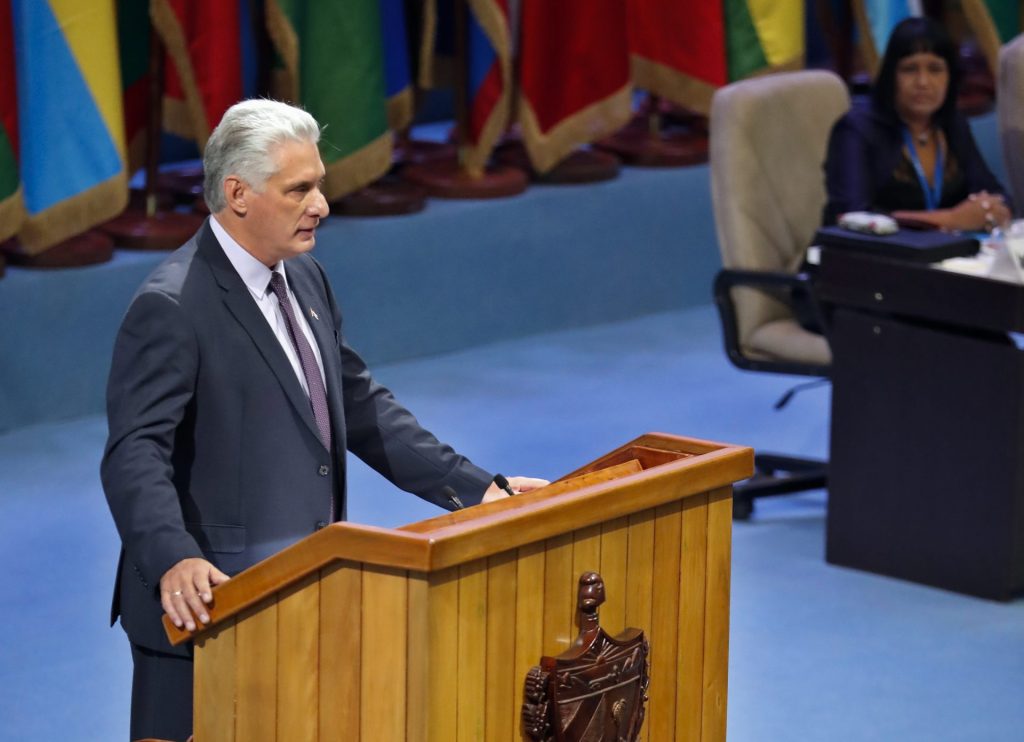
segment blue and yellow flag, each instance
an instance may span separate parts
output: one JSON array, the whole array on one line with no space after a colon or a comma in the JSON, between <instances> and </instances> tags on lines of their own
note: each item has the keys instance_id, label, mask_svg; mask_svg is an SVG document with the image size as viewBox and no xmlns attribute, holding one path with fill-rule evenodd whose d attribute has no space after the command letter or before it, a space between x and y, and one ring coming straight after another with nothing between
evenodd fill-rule
<instances>
[{"instance_id":1,"label":"blue and yellow flag","mask_svg":"<svg viewBox=\"0 0 1024 742\"><path fill-rule=\"evenodd\" d=\"M78 0L12 0L13 24L18 89L21 93L18 108L21 172L27 218L19 234L22 250L30 256L116 216L126 207L128 199L118 47L114 0L83 3Z\"/></svg>"}]
</instances>

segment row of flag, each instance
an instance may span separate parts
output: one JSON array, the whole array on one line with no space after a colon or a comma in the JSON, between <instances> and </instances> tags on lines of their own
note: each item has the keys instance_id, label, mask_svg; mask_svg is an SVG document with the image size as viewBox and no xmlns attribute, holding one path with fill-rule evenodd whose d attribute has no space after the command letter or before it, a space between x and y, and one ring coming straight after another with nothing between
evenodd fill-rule
<instances>
[{"instance_id":1,"label":"row of flag","mask_svg":"<svg viewBox=\"0 0 1024 742\"><path fill-rule=\"evenodd\" d=\"M186 0L153 0L149 3L107 0L0 0L0 242L16 236L20 253L31 256L119 215L128 204L128 178L143 162L149 113L151 31L156 32L164 44L165 63L162 130L192 139L202 146L225 109L242 97L239 3Z\"/></svg>"},{"instance_id":2,"label":"row of flag","mask_svg":"<svg viewBox=\"0 0 1024 742\"><path fill-rule=\"evenodd\" d=\"M162 69L162 130L203 144L226 108L244 96L244 58L258 53L252 28L264 27L274 57L269 94L305 106L324 126L320 152L327 168L326 193L333 201L380 178L392 165L392 132L409 126L414 116L414 87L437 85L443 76L437 57L452 48L458 12L466 62L467 112L463 166L478 174L509 127L516 125L535 169L545 173L581 144L612 134L630 118L634 89L642 89L699 112L708 112L713 91L731 81L767 71L803 66L805 30L804 0L327 0L89 0L0 0L0 242L16 235L22 252L31 255L117 215L126 207L128 176L144 163L152 71ZM870 32L861 35L876 44L902 16L921 11L915 0L862 0L854 5ZM1021 28L1017 0L961 0L966 11L979 6L1004 42ZM154 32L162 43L161 67L153 66L151 39Z\"/></svg>"},{"instance_id":3,"label":"row of flag","mask_svg":"<svg viewBox=\"0 0 1024 742\"><path fill-rule=\"evenodd\" d=\"M977 39L980 48L987 61L990 70L998 70L998 55L1000 47L1019 33L1024 25L1024 9L1019 0L959 0L960 10ZM925 0L858 0L852 4L858 27L862 32L860 38L860 50L868 70L873 74L877 71L885 46L893 28L907 17L925 15Z\"/></svg>"}]
</instances>

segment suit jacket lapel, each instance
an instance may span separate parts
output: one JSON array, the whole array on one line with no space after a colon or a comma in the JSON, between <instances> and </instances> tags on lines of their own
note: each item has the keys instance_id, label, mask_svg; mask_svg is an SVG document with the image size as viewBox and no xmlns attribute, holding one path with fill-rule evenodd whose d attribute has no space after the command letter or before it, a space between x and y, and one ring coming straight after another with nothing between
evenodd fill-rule
<instances>
[{"instance_id":1,"label":"suit jacket lapel","mask_svg":"<svg viewBox=\"0 0 1024 742\"><path fill-rule=\"evenodd\" d=\"M319 433L309 400L297 378L293 368L266 319L257 306L247 288L224 253L209 225L205 224L198 237L198 252L209 265L216 281L224 291L223 300L229 310L250 337L280 383L286 396L318 441Z\"/></svg>"}]
</instances>

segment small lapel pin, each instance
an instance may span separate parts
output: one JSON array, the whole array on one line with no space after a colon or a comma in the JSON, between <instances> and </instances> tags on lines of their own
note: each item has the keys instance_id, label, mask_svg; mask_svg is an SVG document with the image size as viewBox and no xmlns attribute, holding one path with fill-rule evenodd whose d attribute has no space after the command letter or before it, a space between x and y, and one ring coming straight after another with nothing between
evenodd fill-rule
<instances>
[{"instance_id":1,"label":"small lapel pin","mask_svg":"<svg viewBox=\"0 0 1024 742\"><path fill-rule=\"evenodd\" d=\"M312 307L310 307L309 310L311 317L315 320L319 321L319 317L318 315Z\"/></svg>"}]
</instances>

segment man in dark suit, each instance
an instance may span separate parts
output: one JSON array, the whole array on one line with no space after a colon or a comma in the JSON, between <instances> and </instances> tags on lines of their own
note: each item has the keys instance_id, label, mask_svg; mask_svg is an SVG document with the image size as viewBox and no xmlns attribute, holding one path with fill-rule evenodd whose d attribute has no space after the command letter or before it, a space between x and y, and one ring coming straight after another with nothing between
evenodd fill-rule
<instances>
[{"instance_id":1,"label":"man in dark suit","mask_svg":"<svg viewBox=\"0 0 1024 742\"><path fill-rule=\"evenodd\" d=\"M246 101L230 108L208 142L204 159L206 199L213 216L190 241L173 253L151 274L132 300L116 340L108 389L109 438L100 470L106 495L123 544L112 608L112 623L119 616L131 644L134 666L131 736L183 739L191 733L192 651L169 645L160 621L163 612L180 628L207 621L212 588L243 569L345 515L345 450L349 449L398 486L446 508L502 496L490 475L429 434L372 376L341 336L341 316L323 269L310 255L318 224L329 212L320 188L325 172L317 148L319 125L304 111L273 101ZM529 490L543 481L514 477L512 486Z\"/></svg>"}]
</instances>

